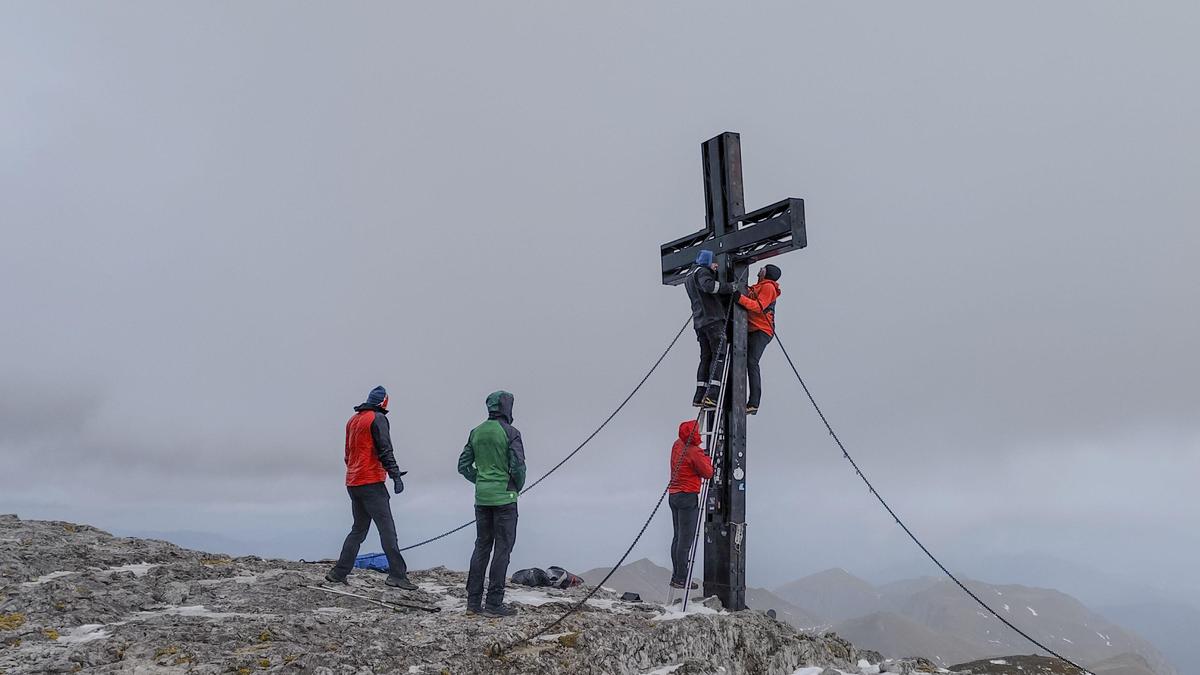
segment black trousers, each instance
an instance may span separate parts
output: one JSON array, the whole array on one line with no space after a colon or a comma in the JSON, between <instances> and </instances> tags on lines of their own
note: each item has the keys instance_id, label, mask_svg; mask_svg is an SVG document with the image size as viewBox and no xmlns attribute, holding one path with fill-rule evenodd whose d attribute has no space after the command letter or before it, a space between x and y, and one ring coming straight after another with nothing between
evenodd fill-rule
<instances>
[{"instance_id":1,"label":"black trousers","mask_svg":"<svg viewBox=\"0 0 1200 675\"><path fill-rule=\"evenodd\" d=\"M759 407L761 400L761 383L760 360L763 354L773 337L762 331L755 330L750 332L748 336L747 355L747 367L749 386L748 399L747 403L748 407Z\"/></svg>"},{"instance_id":2,"label":"black trousers","mask_svg":"<svg viewBox=\"0 0 1200 675\"><path fill-rule=\"evenodd\" d=\"M697 337L700 347L700 360L697 371L696 389L693 402L698 404L706 394L715 400L721 384L721 378L724 372L725 349L723 349L725 341L725 323L716 323L708 326L697 332Z\"/></svg>"},{"instance_id":3,"label":"black trousers","mask_svg":"<svg viewBox=\"0 0 1200 675\"><path fill-rule=\"evenodd\" d=\"M475 506L477 534L474 550L471 558L467 586L468 606L479 606L483 597L485 569L488 577L486 604L494 607L503 604L506 577L511 553L515 543L518 518L518 510L516 502L501 506Z\"/></svg>"},{"instance_id":4,"label":"black trousers","mask_svg":"<svg viewBox=\"0 0 1200 675\"><path fill-rule=\"evenodd\" d=\"M352 528L345 540L338 561L333 569L334 576L345 578L351 571L361 545L366 537L373 521L379 534L381 544L389 564L389 576L405 578L407 571L406 563L398 547L396 530L390 506L390 495L384 482L347 487L352 506L353 520Z\"/></svg>"},{"instance_id":5,"label":"black trousers","mask_svg":"<svg viewBox=\"0 0 1200 675\"><path fill-rule=\"evenodd\" d=\"M672 572L672 581L680 584L686 582L688 557L697 530L699 512L698 495L694 493L674 493L669 496L668 502L672 512L673 531L674 533L671 546Z\"/></svg>"}]
</instances>

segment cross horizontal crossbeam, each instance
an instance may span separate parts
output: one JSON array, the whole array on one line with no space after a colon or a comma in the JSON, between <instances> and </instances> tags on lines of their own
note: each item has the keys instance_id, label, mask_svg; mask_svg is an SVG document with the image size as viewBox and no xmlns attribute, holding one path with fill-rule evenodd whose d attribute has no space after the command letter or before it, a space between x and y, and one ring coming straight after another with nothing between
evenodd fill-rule
<instances>
[{"instance_id":1,"label":"cross horizontal crossbeam","mask_svg":"<svg viewBox=\"0 0 1200 675\"><path fill-rule=\"evenodd\" d=\"M788 251L803 248L807 245L805 228L803 199L789 198L740 217L729 223L729 232L716 237L711 229L704 229L661 246L663 284L678 285L690 270L700 250L708 249L716 255L729 254L731 263L747 265L767 259Z\"/></svg>"}]
</instances>

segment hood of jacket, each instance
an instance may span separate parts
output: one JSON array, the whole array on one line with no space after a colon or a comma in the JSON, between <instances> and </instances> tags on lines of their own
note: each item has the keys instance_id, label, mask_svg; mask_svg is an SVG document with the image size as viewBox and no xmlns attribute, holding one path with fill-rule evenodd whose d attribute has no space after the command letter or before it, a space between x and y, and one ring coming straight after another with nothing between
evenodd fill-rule
<instances>
[{"instance_id":1,"label":"hood of jacket","mask_svg":"<svg viewBox=\"0 0 1200 675\"><path fill-rule=\"evenodd\" d=\"M775 280L765 279L754 285L768 284L774 287L775 292L777 296L781 295L781 289L779 285Z\"/></svg>"},{"instance_id":2,"label":"hood of jacket","mask_svg":"<svg viewBox=\"0 0 1200 675\"><path fill-rule=\"evenodd\" d=\"M701 441L701 437L697 428L697 424L696 420L686 420L680 424L678 438L686 445L699 446Z\"/></svg>"},{"instance_id":3,"label":"hood of jacket","mask_svg":"<svg viewBox=\"0 0 1200 675\"><path fill-rule=\"evenodd\" d=\"M379 405L371 404L365 402L354 407L354 411L359 412L367 410L373 410L385 415L388 414L388 410Z\"/></svg>"},{"instance_id":4,"label":"hood of jacket","mask_svg":"<svg viewBox=\"0 0 1200 675\"><path fill-rule=\"evenodd\" d=\"M494 392L487 397L486 402L489 415L489 419L502 419L510 424L513 422L513 411L514 396L506 391L500 390Z\"/></svg>"}]
</instances>

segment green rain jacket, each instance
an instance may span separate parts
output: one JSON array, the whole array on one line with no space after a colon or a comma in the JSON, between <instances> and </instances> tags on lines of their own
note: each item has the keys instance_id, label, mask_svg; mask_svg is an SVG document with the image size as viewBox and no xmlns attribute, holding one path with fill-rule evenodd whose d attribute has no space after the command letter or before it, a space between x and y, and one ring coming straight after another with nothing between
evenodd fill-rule
<instances>
[{"instance_id":1,"label":"green rain jacket","mask_svg":"<svg viewBox=\"0 0 1200 675\"><path fill-rule=\"evenodd\" d=\"M458 461L458 472L475 485L475 504L479 506L499 506L515 503L525 483L526 475L525 458L521 434L511 423L514 398L512 394L504 391L497 391L489 395L486 401L489 415L489 419L472 430Z\"/></svg>"}]
</instances>

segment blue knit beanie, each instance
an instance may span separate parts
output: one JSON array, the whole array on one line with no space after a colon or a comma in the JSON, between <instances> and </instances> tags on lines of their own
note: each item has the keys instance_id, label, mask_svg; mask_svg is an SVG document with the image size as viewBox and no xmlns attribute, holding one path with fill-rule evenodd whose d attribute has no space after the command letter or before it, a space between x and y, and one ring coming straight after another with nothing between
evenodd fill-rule
<instances>
[{"instance_id":1,"label":"blue knit beanie","mask_svg":"<svg viewBox=\"0 0 1200 675\"><path fill-rule=\"evenodd\" d=\"M387 390L381 385L371 390L371 391L367 398L366 403L368 405L376 406L381 405L387 396Z\"/></svg>"},{"instance_id":2,"label":"blue knit beanie","mask_svg":"<svg viewBox=\"0 0 1200 675\"><path fill-rule=\"evenodd\" d=\"M701 250L697 256L696 260L696 264L702 266L708 266L712 264L713 260L713 253L708 250Z\"/></svg>"}]
</instances>

